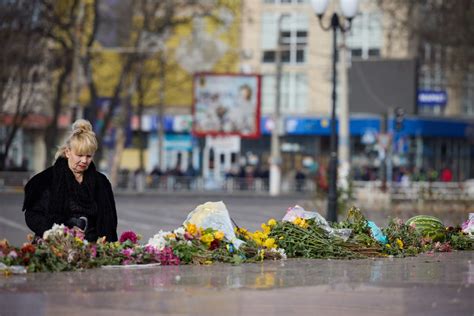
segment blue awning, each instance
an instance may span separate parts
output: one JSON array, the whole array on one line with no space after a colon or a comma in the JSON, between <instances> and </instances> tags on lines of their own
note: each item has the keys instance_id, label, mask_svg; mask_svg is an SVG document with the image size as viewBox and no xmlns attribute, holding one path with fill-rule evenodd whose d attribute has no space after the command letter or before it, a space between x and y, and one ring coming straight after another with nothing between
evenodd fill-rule
<instances>
[{"instance_id":1,"label":"blue awning","mask_svg":"<svg viewBox=\"0 0 474 316\"><path fill-rule=\"evenodd\" d=\"M305 118L297 117L286 117L284 120L285 135L314 135L329 136L331 132L330 125L330 117L310 117L312 118L304 117ZM364 135L367 131L376 132L380 132L381 119L377 117L362 117L358 116L350 118L349 128L351 136L357 136ZM261 124L262 130L262 134L269 135L270 131L268 128L269 124L268 123L271 119L267 117L262 117Z\"/></svg>"},{"instance_id":2,"label":"blue awning","mask_svg":"<svg viewBox=\"0 0 474 316\"><path fill-rule=\"evenodd\" d=\"M403 122L403 126L399 133L405 135L431 137L471 137L474 130L474 122L450 119L437 119L415 118L405 118ZM395 124L393 119L389 123L392 129L394 129Z\"/></svg>"}]
</instances>

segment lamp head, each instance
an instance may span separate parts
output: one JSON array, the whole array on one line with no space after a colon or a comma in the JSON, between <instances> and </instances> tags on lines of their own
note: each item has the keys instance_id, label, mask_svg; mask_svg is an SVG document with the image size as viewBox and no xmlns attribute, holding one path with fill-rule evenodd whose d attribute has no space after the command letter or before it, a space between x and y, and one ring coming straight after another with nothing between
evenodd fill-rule
<instances>
[{"instance_id":1,"label":"lamp head","mask_svg":"<svg viewBox=\"0 0 474 316\"><path fill-rule=\"evenodd\" d=\"M313 8L314 11L318 17L322 17L324 14L327 8L329 0L311 0L311 4Z\"/></svg>"},{"instance_id":2,"label":"lamp head","mask_svg":"<svg viewBox=\"0 0 474 316\"><path fill-rule=\"evenodd\" d=\"M340 0L340 4L341 10L345 18L350 19L351 19L357 14L358 8L358 0Z\"/></svg>"}]
</instances>

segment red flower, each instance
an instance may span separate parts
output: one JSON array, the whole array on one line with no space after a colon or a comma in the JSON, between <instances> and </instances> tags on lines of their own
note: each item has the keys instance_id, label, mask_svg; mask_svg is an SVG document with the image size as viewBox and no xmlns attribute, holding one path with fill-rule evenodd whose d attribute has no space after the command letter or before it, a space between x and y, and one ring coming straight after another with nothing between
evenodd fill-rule
<instances>
[{"instance_id":1,"label":"red flower","mask_svg":"<svg viewBox=\"0 0 474 316\"><path fill-rule=\"evenodd\" d=\"M122 233L119 240L121 244L129 240L134 244L136 244L138 241L138 236L132 231L126 231Z\"/></svg>"},{"instance_id":2,"label":"red flower","mask_svg":"<svg viewBox=\"0 0 474 316\"><path fill-rule=\"evenodd\" d=\"M31 253L31 254L35 253L36 248L35 247L35 246L30 243L24 243L21 249L21 252L25 254L27 253Z\"/></svg>"},{"instance_id":3,"label":"red flower","mask_svg":"<svg viewBox=\"0 0 474 316\"><path fill-rule=\"evenodd\" d=\"M220 245L220 241L217 239L215 239L210 243L209 250L213 250L218 248Z\"/></svg>"}]
</instances>

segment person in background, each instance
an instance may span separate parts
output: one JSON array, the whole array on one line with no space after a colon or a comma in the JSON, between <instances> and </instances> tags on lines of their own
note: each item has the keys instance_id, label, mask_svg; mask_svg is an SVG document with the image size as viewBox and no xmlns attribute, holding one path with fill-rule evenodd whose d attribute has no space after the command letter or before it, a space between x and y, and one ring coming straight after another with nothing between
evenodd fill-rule
<instances>
[{"instance_id":1,"label":"person in background","mask_svg":"<svg viewBox=\"0 0 474 316\"><path fill-rule=\"evenodd\" d=\"M110 182L102 173L98 172L92 160L98 146L97 140L91 124L85 120L79 119L73 124L71 133L63 145L57 150L55 164L36 175L26 184L24 202L22 209L25 213L25 220L28 227L35 233L37 238L41 238L46 230L52 228L53 224L64 224L71 228L75 226L83 230L88 241L94 242L100 237L105 236L107 241L117 241L117 215L114 196Z\"/></svg>"},{"instance_id":2,"label":"person in background","mask_svg":"<svg viewBox=\"0 0 474 316\"><path fill-rule=\"evenodd\" d=\"M453 179L453 173L451 169L447 166L446 166L441 170L440 179L443 182L451 182Z\"/></svg>"}]
</instances>

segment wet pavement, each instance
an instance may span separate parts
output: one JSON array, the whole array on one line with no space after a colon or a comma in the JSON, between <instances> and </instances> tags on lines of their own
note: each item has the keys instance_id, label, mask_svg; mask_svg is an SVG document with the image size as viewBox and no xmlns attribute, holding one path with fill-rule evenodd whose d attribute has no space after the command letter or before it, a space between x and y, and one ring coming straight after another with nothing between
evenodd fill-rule
<instances>
[{"instance_id":1,"label":"wet pavement","mask_svg":"<svg viewBox=\"0 0 474 316\"><path fill-rule=\"evenodd\" d=\"M58 273L41 273L0 277L0 315L151 315L379 315L474 315L474 251L426 254L415 257L354 260L305 260L293 259L235 266L224 264L216 264L205 266L157 266L146 268L97 269L78 272Z\"/></svg>"}]
</instances>

